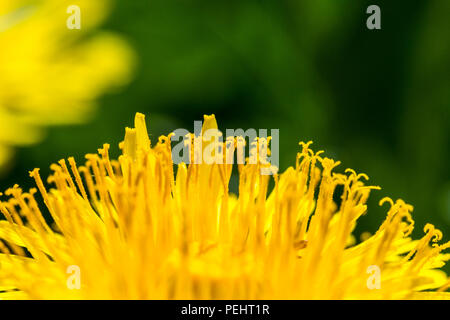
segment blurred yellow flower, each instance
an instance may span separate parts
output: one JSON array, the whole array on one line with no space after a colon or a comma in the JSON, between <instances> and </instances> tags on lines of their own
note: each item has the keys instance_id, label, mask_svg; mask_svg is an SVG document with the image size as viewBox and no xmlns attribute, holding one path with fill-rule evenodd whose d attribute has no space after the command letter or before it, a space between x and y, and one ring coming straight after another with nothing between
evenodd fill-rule
<instances>
[{"instance_id":1,"label":"blurred yellow flower","mask_svg":"<svg viewBox=\"0 0 450 320\"><path fill-rule=\"evenodd\" d=\"M42 127L49 125L72 123L83 121L90 115L96 98L108 89L124 84L130 79L133 60L133 53L127 44L117 35L104 32L91 33L107 16L110 6L110 0L2 0L0 4L0 168L11 155L13 146L30 144L39 141L43 136ZM68 5L78 5L81 9L81 30L69 30L65 21L71 16L67 12Z\"/></svg>"},{"instance_id":2,"label":"blurred yellow flower","mask_svg":"<svg viewBox=\"0 0 450 320\"><path fill-rule=\"evenodd\" d=\"M228 188L233 164L179 164L174 171L169 137L162 136L153 148L148 137L144 116L137 113L134 129L126 128L125 141L121 143L122 155L116 160L110 160L107 143L97 154L87 154L85 166L77 167L73 158L52 165L53 175L47 180L56 186L47 192L37 168L29 174L35 179L40 196L34 188L25 194L17 185L5 192L11 199L0 203L0 210L8 221L0 221L0 298L67 299L296 299L382 299L449 298L448 287L450 283L445 273L439 270L450 257L442 251L450 247L450 243L438 244L443 234L431 225L426 225L424 237L416 241L409 238L414 226L411 216L412 207L400 200L383 199L391 205L386 218L374 236L365 235L362 243L355 245L352 233L357 219L367 211L366 202L373 187L364 185L365 176L348 169L344 175L332 172L339 163L311 151L308 143L303 143L295 165L280 175L274 175L273 191L268 190L271 177L260 173L262 164L239 164L239 196L230 193ZM204 130L218 127L214 116L205 116ZM235 144L223 143L223 150L233 150ZM42 213L48 210L52 218L45 220ZM44 211L38 196L46 204Z\"/></svg>"}]
</instances>

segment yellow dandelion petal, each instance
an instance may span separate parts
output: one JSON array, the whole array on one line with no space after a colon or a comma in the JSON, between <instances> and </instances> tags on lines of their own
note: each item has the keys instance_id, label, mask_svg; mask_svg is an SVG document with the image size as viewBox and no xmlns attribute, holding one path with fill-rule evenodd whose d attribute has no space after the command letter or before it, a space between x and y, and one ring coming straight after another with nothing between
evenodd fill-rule
<instances>
[{"instance_id":1,"label":"yellow dandelion petal","mask_svg":"<svg viewBox=\"0 0 450 320\"><path fill-rule=\"evenodd\" d=\"M340 163L312 151L309 143L302 143L295 166L278 175L262 175L260 170L264 163L247 163L239 165L239 195L230 193L228 187L233 166L228 163L195 163L174 165L172 161L170 136L163 136L152 146L148 136L144 116L137 113L134 128L126 128L124 141L120 145L123 154L117 159L109 159L109 145L105 144L97 154L87 154L84 166L77 166L74 159L62 160L51 166L53 173L47 180L54 187L46 188L37 168L29 173L36 181L37 188L24 193L17 185L7 190L5 200L0 203L0 211L6 220L0 222L0 298L69 299L382 299L448 299L449 278L440 269L450 257L443 252L450 247L450 243L440 243L443 234L428 223L424 229L424 236L416 241L410 237L414 224L411 214L413 207L400 200L384 199L379 203L388 206L386 219L374 234L364 234L362 242L357 245L353 232L358 218L367 212L366 202L373 187L363 184L369 178L348 168L344 174L334 172ZM205 116L204 131L218 127L214 116ZM222 146L224 151L234 150L239 139L227 139ZM201 136L191 138L192 145L205 137ZM273 190L269 189L270 178L275 180ZM208 148L210 141L205 140L202 148Z\"/></svg>"}]
</instances>

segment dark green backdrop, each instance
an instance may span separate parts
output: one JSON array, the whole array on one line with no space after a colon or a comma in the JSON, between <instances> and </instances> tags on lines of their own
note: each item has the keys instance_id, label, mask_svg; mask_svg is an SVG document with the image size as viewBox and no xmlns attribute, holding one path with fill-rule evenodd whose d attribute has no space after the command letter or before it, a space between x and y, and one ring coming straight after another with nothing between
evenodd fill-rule
<instances>
[{"instance_id":1,"label":"dark green backdrop","mask_svg":"<svg viewBox=\"0 0 450 320\"><path fill-rule=\"evenodd\" d=\"M369 175L373 184L382 186L383 190L372 193L368 215L362 218L357 230L375 231L384 218L386 208L379 208L377 202L386 195L403 199L415 206L416 235L421 235L424 224L429 220L448 235L450 231L450 174L449 170L450 52L450 1L442 0L427 1L283 0L173 1L169 0L127 1L119 1L104 28L122 33L136 50L139 60L135 80L122 91L102 97L98 111L90 122L82 126L51 128L45 141L38 145L18 150L12 168L0 178L2 189L15 183L30 187L29 170L40 166L45 173L52 162L74 154L80 162L85 153L93 152L106 141L115 146L122 139L125 126L131 125L136 110L147 114L153 139L178 127L193 130L193 120L200 120L203 114L215 113L221 128L280 128L282 168L294 163L299 141L314 140L314 149L326 149L326 155L342 161L341 170L349 167ZM381 7L382 29L371 31L366 28L366 9L369 4L377 4Z\"/></svg>"}]
</instances>

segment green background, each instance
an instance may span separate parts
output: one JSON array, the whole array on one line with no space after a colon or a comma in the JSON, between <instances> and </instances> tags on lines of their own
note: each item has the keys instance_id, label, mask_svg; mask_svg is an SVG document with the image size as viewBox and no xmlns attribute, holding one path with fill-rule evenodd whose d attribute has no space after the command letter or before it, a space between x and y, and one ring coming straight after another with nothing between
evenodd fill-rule
<instances>
[{"instance_id":1,"label":"green background","mask_svg":"<svg viewBox=\"0 0 450 320\"><path fill-rule=\"evenodd\" d=\"M115 31L127 39L137 53L138 63L134 80L124 90L101 97L98 110L86 125L49 128L47 138L38 145L19 149L9 171L0 177L0 184L3 190L16 183L29 188L32 184L27 171L39 166L45 174L51 162L74 155L80 163L84 154L94 152L105 142L111 143L117 155L117 144L123 139L124 127L132 125L135 111L146 113L153 142L160 135L181 127L193 131L193 120L201 120L203 114L216 114L220 128L280 128L280 156L282 169L294 164L299 141L314 140L313 150L325 149L326 155L342 162L341 171L349 167L369 175L371 184L382 186L382 190L373 192L369 201L368 214L361 218L356 234L364 230L374 232L384 219L387 208L377 206L381 197L401 198L415 206L416 236L422 235L425 222L432 222L448 236L450 232L450 172L449 168L450 58L450 1L440 0L430 1L283 0L171 1L167 0L117 1L112 13L102 28ZM366 25L366 7L377 3L381 8L382 30L367 30Z\"/></svg>"}]
</instances>

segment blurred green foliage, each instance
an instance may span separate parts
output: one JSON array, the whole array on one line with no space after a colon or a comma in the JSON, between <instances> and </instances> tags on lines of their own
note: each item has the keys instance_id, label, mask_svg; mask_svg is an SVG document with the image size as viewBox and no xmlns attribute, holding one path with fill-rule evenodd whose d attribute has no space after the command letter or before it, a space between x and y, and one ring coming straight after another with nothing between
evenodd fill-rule
<instances>
[{"instance_id":1,"label":"blurred green foliage","mask_svg":"<svg viewBox=\"0 0 450 320\"><path fill-rule=\"evenodd\" d=\"M221 128L280 128L281 169L294 164L299 141L314 140L314 150L325 149L326 155L342 161L341 170L350 167L371 177L370 183L382 186L383 190L373 192L369 204L369 214L362 218L357 231L367 230L374 232L384 218L387 208L379 208L377 202L383 197L402 198L415 206L416 232L421 235L425 222L432 222L448 236L450 223L450 140L450 36L450 1L434 0L412 1L286 0L215 1L199 0L172 1L164 0L130 1L120 0L105 27L120 33L133 45L139 57L139 67L134 81L126 90L103 97L98 111L90 122L82 126L56 127L49 130L46 140L36 146L19 150L10 170L0 180L3 189L15 183L31 186L27 171L40 166L45 174L51 162L73 155L81 162L85 153L93 152L105 142L111 143L118 154L117 143L122 140L125 126L132 125L134 113L138 111L147 114L152 140L181 126L193 131L193 121L202 119L203 114L215 113ZM366 25L368 4L379 4L382 15L382 30L367 30Z\"/></svg>"}]
</instances>

